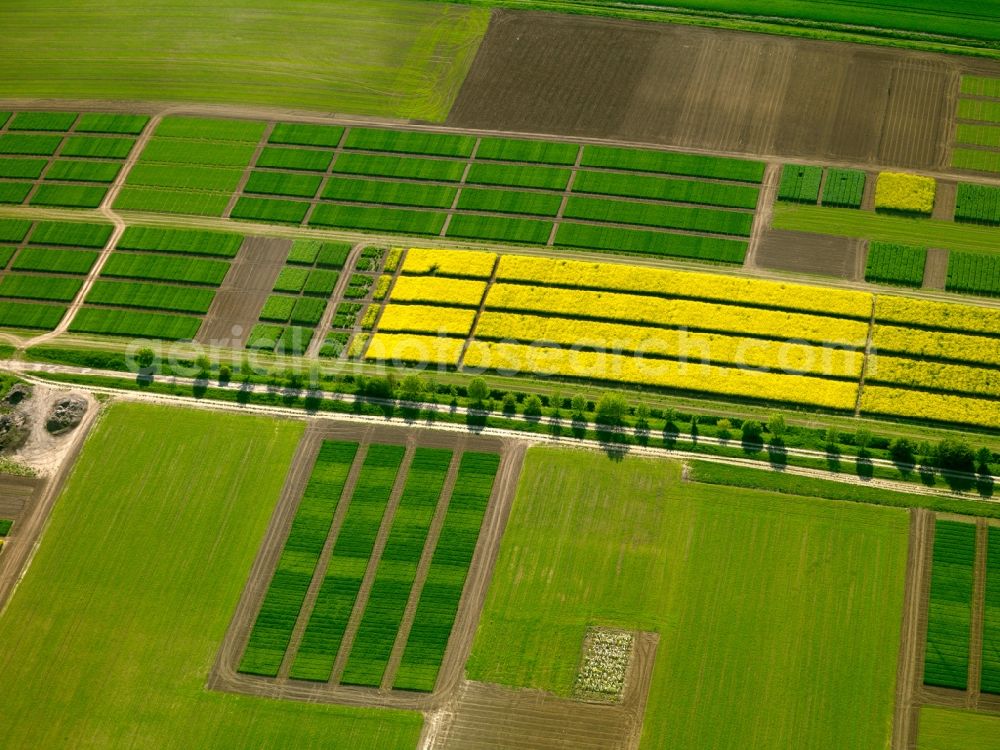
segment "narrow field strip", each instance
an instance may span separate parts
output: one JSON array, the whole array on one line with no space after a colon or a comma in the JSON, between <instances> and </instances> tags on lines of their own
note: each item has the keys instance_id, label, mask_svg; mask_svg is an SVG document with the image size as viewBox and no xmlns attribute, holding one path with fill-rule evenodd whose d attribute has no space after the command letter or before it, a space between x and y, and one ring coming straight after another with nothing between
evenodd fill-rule
<instances>
[{"instance_id":1,"label":"narrow field strip","mask_svg":"<svg viewBox=\"0 0 1000 750\"><path fill-rule=\"evenodd\" d=\"M417 447L387 542L383 551L364 613L341 679L341 683L373 687L380 685L393 648L416 575L417 569L452 459L452 450Z\"/></svg>"},{"instance_id":2,"label":"narrow field strip","mask_svg":"<svg viewBox=\"0 0 1000 750\"><path fill-rule=\"evenodd\" d=\"M935 535L930 597L928 609L927 642L924 671L924 684L964 690L967 686L972 595L976 532L973 524L939 520L935 523Z\"/></svg>"},{"instance_id":3,"label":"narrow field strip","mask_svg":"<svg viewBox=\"0 0 1000 750\"><path fill-rule=\"evenodd\" d=\"M439 538L423 588L400 665L393 685L394 689L432 692L444 656L492 490L500 459L499 454L468 452L462 456L457 478Z\"/></svg>"},{"instance_id":4,"label":"narrow field strip","mask_svg":"<svg viewBox=\"0 0 1000 750\"><path fill-rule=\"evenodd\" d=\"M358 444L353 442L324 441L294 518L280 558L250 635L248 644L238 671L272 677L277 675L328 534L350 470L358 450Z\"/></svg>"},{"instance_id":5,"label":"narrow field strip","mask_svg":"<svg viewBox=\"0 0 1000 750\"><path fill-rule=\"evenodd\" d=\"M1000 695L1000 527L989 527L987 541L987 561L984 608L982 666L980 688L982 692Z\"/></svg>"},{"instance_id":6,"label":"narrow field strip","mask_svg":"<svg viewBox=\"0 0 1000 750\"><path fill-rule=\"evenodd\" d=\"M328 681L369 562L369 558L405 451L404 446L372 445L369 449L334 546L333 551L300 645L290 672L291 678L323 682Z\"/></svg>"}]
</instances>

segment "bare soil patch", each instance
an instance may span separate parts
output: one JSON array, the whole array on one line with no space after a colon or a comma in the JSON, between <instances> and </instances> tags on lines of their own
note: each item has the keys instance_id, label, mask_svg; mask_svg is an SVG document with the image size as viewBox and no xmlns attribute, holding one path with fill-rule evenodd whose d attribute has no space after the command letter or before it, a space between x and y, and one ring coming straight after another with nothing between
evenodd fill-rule
<instances>
[{"instance_id":1,"label":"bare soil patch","mask_svg":"<svg viewBox=\"0 0 1000 750\"><path fill-rule=\"evenodd\" d=\"M759 267L810 274L833 276L854 281L863 279L864 270L859 260L864 258L864 242L857 239L771 229L766 232L758 245L755 256L755 264Z\"/></svg>"},{"instance_id":2,"label":"bare soil patch","mask_svg":"<svg viewBox=\"0 0 1000 750\"><path fill-rule=\"evenodd\" d=\"M473 682L465 682L450 705L428 718L420 747L424 750L482 750L512 747L545 750L556 748L578 748L598 750L638 748L649 685L652 674L658 638L655 633L637 633L622 703L587 702L568 699L535 690L518 689Z\"/></svg>"},{"instance_id":3,"label":"bare soil patch","mask_svg":"<svg viewBox=\"0 0 1000 750\"><path fill-rule=\"evenodd\" d=\"M953 181L938 180L934 206L932 218L944 221L950 221L954 220L957 197L957 182Z\"/></svg>"},{"instance_id":4,"label":"bare soil patch","mask_svg":"<svg viewBox=\"0 0 1000 750\"><path fill-rule=\"evenodd\" d=\"M246 237L214 299L196 338L199 343L241 349L245 344L265 302L284 264L291 246L290 240L261 237Z\"/></svg>"},{"instance_id":5,"label":"bare soil patch","mask_svg":"<svg viewBox=\"0 0 1000 750\"><path fill-rule=\"evenodd\" d=\"M948 56L666 24L653 24L533 12L497 11L448 120L449 126L592 137L742 153L926 168L945 166L955 94L963 62Z\"/></svg>"},{"instance_id":6,"label":"bare soil patch","mask_svg":"<svg viewBox=\"0 0 1000 750\"><path fill-rule=\"evenodd\" d=\"M948 249L932 248L928 250L923 279L922 288L927 289L940 290L944 291L947 281L947 274L949 258L949 253Z\"/></svg>"}]
</instances>

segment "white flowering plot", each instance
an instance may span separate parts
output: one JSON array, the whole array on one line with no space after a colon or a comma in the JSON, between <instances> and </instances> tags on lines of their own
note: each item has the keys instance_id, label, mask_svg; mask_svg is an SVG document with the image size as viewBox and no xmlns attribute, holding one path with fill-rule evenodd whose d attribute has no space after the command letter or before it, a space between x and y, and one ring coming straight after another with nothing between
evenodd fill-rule
<instances>
[{"instance_id":1,"label":"white flowering plot","mask_svg":"<svg viewBox=\"0 0 1000 750\"><path fill-rule=\"evenodd\" d=\"M614 701L620 700L623 694L632 654L634 639L630 632L600 628L590 628L584 641L581 665L577 678L575 691L578 697Z\"/></svg>"}]
</instances>

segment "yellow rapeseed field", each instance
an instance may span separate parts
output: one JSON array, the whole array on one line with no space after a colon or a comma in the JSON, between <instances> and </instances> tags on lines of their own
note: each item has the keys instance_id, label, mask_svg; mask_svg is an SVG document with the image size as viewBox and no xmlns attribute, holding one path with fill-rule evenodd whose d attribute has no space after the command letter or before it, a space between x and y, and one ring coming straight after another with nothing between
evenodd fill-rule
<instances>
[{"instance_id":1,"label":"yellow rapeseed field","mask_svg":"<svg viewBox=\"0 0 1000 750\"><path fill-rule=\"evenodd\" d=\"M976 332L1000 334L1000 310L964 304L938 302L899 296L879 294L876 300L875 311L876 321Z\"/></svg>"},{"instance_id":2,"label":"yellow rapeseed field","mask_svg":"<svg viewBox=\"0 0 1000 750\"><path fill-rule=\"evenodd\" d=\"M890 383L922 388L927 388L985 395L1000 396L1000 378L994 370L966 365L914 360L889 356L876 356L869 359L866 375L866 382Z\"/></svg>"},{"instance_id":3,"label":"yellow rapeseed field","mask_svg":"<svg viewBox=\"0 0 1000 750\"><path fill-rule=\"evenodd\" d=\"M453 308L434 306L387 304L379 322L379 331L394 332L409 332L442 334L466 337L470 334L477 310L466 308Z\"/></svg>"},{"instance_id":4,"label":"yellow rapeseed field","mask_svg":"<svg viewBox=\"0 0 1000 750\"><path fill-rule=\"evenodd\" d=\"M495 253L465 250L411 248L407 251L402 268L402 273L422 275L435 273L447 276L452 276L487 279L491 276L497 257Z\"/></svg>"},{"instance_id":5,"label":"yellow rapeseed field","mask_svg":"<svg viewBox=\"0 0 1000 750\"><path fill-rule=\"evenodd\" d=\"M457 366L465 339L407 334L375 333L372 337L365 356L366 361L374 361Z\"/></svg>"},{"instance_id":6,"label":"yellow rapeseed field","mask_svg":"<svg viewBox=\"0 0 1000 750\"><path fill-rule=\"evenodd\" d=\"M477 338L511 340L533 343L542 342L610 352L682 358L692 362L705 362L837 377L859 378L863 364L863 352L855 349L835 349L819 346L719 334L670 330L622 324L575 320L564 318L486 311L480 319L476 332Z\"/></svg>"},{"instance_id":7,"label":"yellow rapeseed field","mask_svg":"<svg viewBox=\"0 0 1000 750\"><path fill-rule=\"evenodd\" d=\"M774 338L863 346L868 335L868 323L808 314L740 307L700 301L668 299L602 291L563 289L498 283L491 288L487 296L486 309L537 312L570 317L598 317L619 321L764 336Z\"/></svg>"},{"instance_id":8,"label":"yellow rapeseed field","mask_svg":"<svg viewBox=\"0 0 1000 750\"><path fill-rule=\"evenodd\" d=\"M470 343L464 362L465 367L498 371L505 374L524 373L582 378L640 385L648 385L720 395L808 404L830 409L849 410L854 408L858 387L857 383L831 380L807 376L766 373L751 370L602 353L480 341Z\"/></svg>"},{"instance_id":9,"label":"yellow rapeseed field","mask_svg":"<svg viewBox=\"0 0 1000 750\"><path fill-rule=\"evenodd\" d=\"M861 400L861 409L863 413L901 416L910 418L971 424L1000 429L1000 401L992 401L978 398L944 394L938 394L887 387L866 385Z\"/></svg>"},{"instance_id":10,"label":"yellow rapeseed field","mask_svg":"<svg viewBox=\"0 0 1000 750\"><path fill-rule=\"evenodd\" d=\"M877 353L898 353L911 355L917 357L932 357L996 365L1000 365L1000 348L996 339L965 334L929 331L896 326L876 325L873 336L873 351Z\"/></svg>"},{"instance_id":11,"label":"yellow rapeseed field","mask_svg":"<svg viewBox=\"0 0 1000 750\"><path fill-rule=\"evenodd\" d=\"M390 296L391 302L414 302L471 307L478 307L482 300L487 284L483 281L464 280L449 278L410 276L402 276L397 279Z\"/></svg>"},{"instance_id":12,"label":"yellow rapeseed field","mask_svg":"<svg viewBox=\"0 0 1000 750\"><path fill-rule=\"evenodd\" d=\"M936 182L933 178L907 173L881 172L877 178L875 192L875 209L885 209L910 213L932 214L936 190Z\"/></svg>"},{"instance_id":13,"label":"yellow rapeseed field","mask_svg":"<svg viewBox=\"0 0 1000 750\"><path fill-rule=\"evenodd\" d=\"M600 263L504 254L499 261L497 281L518 281L541 285L556 285L615 291L634 292L712 300L735 304L774 305L804 311L868 319L871 314L872 294L707 273L669 270L610 263Z\"/></svg>"}]
</instances>

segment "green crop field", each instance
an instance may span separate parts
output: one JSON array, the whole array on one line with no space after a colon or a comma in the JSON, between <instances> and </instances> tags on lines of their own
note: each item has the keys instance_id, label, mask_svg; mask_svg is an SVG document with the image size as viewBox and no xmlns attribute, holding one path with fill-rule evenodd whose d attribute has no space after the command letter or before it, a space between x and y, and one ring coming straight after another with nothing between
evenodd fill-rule
<instances>
[{"instance_id":1,"label":"green crop field","mask_svg":"<svg viewBox=\"0 0 1000 750\"><path fill-rule=\"evenodd\" d=\"M918 740L918 750L1000 750L1000 717L987 714L979 714L953 709L925 706L920 709Z\"/></svg>"},{"instance_id":2,"label":"green crop field","mask_svg":"<svg viewBox=\"0 0 1000 750\"><path fill-rule=\"evenodd\" d=\"M598 167L661 173L685 176L715 178L757 183L762 182L765 165L761 162L739 159L672 152L650 151L601 146L585 146L581 165L587 167Z\"/></svg>"},{"instance_id":3,"label":"green crop field","mask_svg":"<svg viewBox=\"0 0 1000 750\"><path fill-rule=\"evenodd\" d=\"M41 175L48 163L46 159L14 158L0 159L0 177L5 178L18 178L37 179Z\"/></svg>"},{"instance_id":4,"label":"green crop field","mask_svg":"<svg viewBox=\"0 0 1000 750\"><path fill-rule=\"evenodd\" d=\"M542 166L484 163L472 163L466 181L470 184L556 190L565 190L571 173L569 169Z\"/></svg>"},{"instance_id":5,"label":"green crop field","mask_svg":"<svg viewBox=\"0 0 1000 750\"><path fill-rule=\"evenodd\" d=\"M395 183L386 181L331 177L323 191L323 199L342 201L431 208L451 208L458 188L448 186L414 183Z\"/></svg>"},{"instance_id":6,"label":"green crop field","mask_svg":"<svg viewBox=\"0 0 1000 750\"><path fill-rule=\"evenodd\" d=\"M557 232L554 245L558 246L618 252L690 258L713 262L741 264L748 248L745 241L634 229L561 222Z\"/></svg>"},{"instance_id":7,"label":"green crop field","mask_svg":"<svg viewBox=\"0 0 1000 750\"><path fill-rule=\"evenodd\" d=\"M990 186L965 183L959 183L957 190L956 205L954 217L956 221L963 221L986 224L1000 224L1000 188Z\"/></svg>"},{"instance_id":8,"label":"green crop field","mask_svg":"<svg viewBox=\"0 0 1000 750\"><path fill-rule=\"evenodd\" d=\"M922 218L912 218L888 215L865 211L815 206L776 204L772 226L779 229L845 236L916 246L949 248L953 250L995 254L1000 246L1000 228Z\"/></svg>"},{"instance_id":9,"label":"green crop field","mask_svg":"<svg viewBox=\"0 0 1000 750\"><path fill-rule=\"evenodd\" d=\"M574 164L580 147L575 144L490 137L482 138L476 155L478 159L523 162L569 166Z\"/></svg>"},{"instance_id":10,"label":"green crop field","mask_svg":"<svg viewBox=\"0 0 1000 750\"><path fill-rule=\"evenodd\" d=\"M476 139L471 136L450 135L448 134L378 129L352 128L345 143L345 148L438 156L469 157L473 151Z\"/></svg>"},{"instance_id":11,"label":"green crop field","mask_svg":"<svg viewBox=\"0 0 1000 750\"><path fill-rule=\"evenodd\" d=\"M135 138L116 138L81 136L73 136L66 139L61 151L61 156L88 157L95 158L126 159L135 143Z\"/></svg>"},{"instance_id":12,"label":"green crop field","mask_svg":"<svg viewBox=\"0 0 1000 750\"><path fill-rule=\"evenodd\" d=\"M201 319L196 317L116 309L84 307L75 316L70 326L72 332L101 334L115 336L141 337L173 340L192 339L201 327Z\"/></svg>"},{"instance_id":13,"label":"green crop field","mask_svg":"<svg viewBox=\"0 0 1000 750\"><path fill-rule=\"evenodd\" d=\"M470 679L571 694L588 625L658 631L660 638L642 736L642 748L773 747L871 748L888 746L891 735L907 547L908 516L902 510L869 507L748 490L681 483L679 465L631 457L616 462L588 452L533 448L528 454L467 670Z\"/></svg>"},{"instance_id":14,"label":"green crop field","mask_svg":"<svg viewBox=\"0 0 1000 750\"><path fill-rule=\"evenodd\" d=\"M822 167L785 164L782 169L778 195L778 200L801 203L816 204L819 198L819 193L823 172Z\"/></svg>"},{"instance_id":15,"label":"green crop field","mask_svg":"<svg viewBox=\"0 0 1000 750\"><path fill-rule=\"evenodd\" d=\"M0 300L0 327L50 330L55 328L65 314L67 308L61 305L39 304Z\"/></svg>"},{"instance_id":16,"label":"green crop field","mask_svg":"<svg viewBox=\"0 0 1000 750\"><path fill-rule=\"evenodd\" d=\"M83 283L83 279L32 275L6 274L0 280L0 297L31 299L68 302L73 300Z\"/></svg>"},{"instance_id":17,"label":"green crop field","mask_svg":"<svg viewBox=\"0 0 1000 750\"><path fill-rule=\"evenodd\" d=\"M148 115L84 113L77 122L75 129L78 132L85 132L136 135L141 134L150 119Z\"/></svg>"},{"instance_id":18,"label":"green crop field","mask_svg":"<svg viewBox=\"0 0 1000 750\"><path fill-rule=\"evenodd\" d=\"M207 312L215 295L215 290L147 282L97 280L86 297L87 304L103 305L172 311L187 313L202 314Z\"/></svg>"},{"instance_id":19,"label":"green crop field","mask_svg":"<svg viewBox=\"0 0 1000 750\"><path fill-rule=\"evenodd\" d=\"M472 61L489 19L488 10L409 0L375 0L363 3L338 0L306 6L264 2L249 10L244 3L228 0L207 5L189 0L173 0L139 12L131 2L83 0L67 16L64 4L43 0L26 7L5 6L0 12L0 25L7 41L0 54L0 84L8 98L171 100L258 105L443 121Z\"/></svg>"},{"instance_id":20,"label":"green crop field","mask_svg":"<svg viewBox=\"0 0 1000 750\"><path fill-rule=\"evenodd\" d=\"M167 256L125 252L115 252L108 259L101 271L102 276L160 281L172 281L193 284L203 284L211 286L219 286L229 270L229 264L225 261L179 256Z\"/></svg>"},{"instance_id":21,"label":"green crop field","mask_svg":"<svg viewBox=\"0 0 1000 750\"><path fill-rule=\"evenodd\" d=\"M289 320L297 298L283 295L272 295L267 298L260 313L260 319L267 321L285 322Z\"/></svg>"},{"instance_id":22,"label":"green crop field","mask_svg":"<svg viewBox=\"0 0 1000 750\"><path fill-rule=\"evenodd\" d=\"M454 215L447 231L447 236L450 237L543 245L547 242L553 226L551 222L528 219L473 215Z\"/></svg>"},{"instance_id":23,"label":"green crop field","mask_svg":"<svg viewBox=\"0 0 1000 750\"><path fill-rule=\"evenodd\" d=\"M590 2L575 7L576 12L652 20L671 20L679 14L687 22L698 23L699 14L706 14L706 25L773 31L798 36L852 40L939 50L943 43L981 52L996 47L990 43L1000 40L1000 25L996 0L981 2L962 0L943 6L930 0L920 0L902 5L890 0L880 0L859 4L845 0L707 0L654 0L650 2L627 1L623 2ZM568 9L564 0L480 0L475 3L489 6L556 11Z\"/></svg>"},{"instance_id":24,"label":"green crop field","mask_svg":"<svg viewBox=\"0 0 1000 750\"><path fill-rule=\"evenodd\" d=\"M190 189L223 192L231 192L236 190L243 175L243 169L221 167L146 163L135 165L129 172L125 185L144 187L161 187L179 189Z\"/></svg>"},{"instance_id":25,"label":"green crop field","mask_svg":"<svg viewBox=\"0 0 1000 750\"><path fill-rule=\"evenodd\" d=\"M107 192L107 187L102 186L53 184L43 183L37 189L31 199L31 205L76 208L98 208Z\"/></svg>"},{"instance_id":26,"label":"green crop field","mask_svg":"<svg viewBox=\"0 0 1000 750\"><path fill-rule=\"evenodd\" d=\"M750 236L753 219L753 214L705 208L639 203L627 201L574 196L568 199L564 214L568 218L580 219L694 231L700 231L739 236Z\"/></svg>"},{"instance_id":27,"label":"green crop field","mask_svg":"<svg viewBox=\"0 0 1000 750\"><path fill-rule=\"evenodd\" d=\"M231 213L231 218L253 221L294 224L300 224L304 219L309 208L309 203L302 201L282 200L265 198L239 197Z\"/></svg>"},{"instance_id":28,"label":"green crop field","mask_svg":"<svg viewBox=\"0 0 1000 750\"><path fill-rule=\"evenodd\" d=\"M284 195L298 197L312 198L316 193L320 185L322 178L318 175L255 171L250 176L244 188L246 193Z\"/></svg>"},{"instance_id":29,"label":"green crop field","mask_svg":"<svg viewBox=\"0 0 1000 750\"><path fill-rule=\"evenodd\" d=\"M557 194L488 189L464 188L460 197L457 208L465 210L521 214L556 217L563 197Z\"/></svg>"},{"instance_id":30,"label":"green crop field","mask_svg":"<svg viewBox=\"0 0 1000 750\"><path fill-rule=\"evenodd\" d=\"M500 459L499 454L468 452L462 456L454 488L418 604L393 688L429 692L433 690L453 626L467 575L477 544L486 509L488 505Z\"/></svg>"},{"instance_id":31,"label":"green crop field","mask_svg":"<svg viewBox=\"0 0 1000 750\"><path fill-rule=\"evenodd\" d=\"M290 674L295 678L322 681L328 680L360 587L404 452L404 446L370 445L333 549L329 562Z\"/></svg>"},{"instance_id":32,"label":"green crop field","mask_svg":"<svg viewBox=\"0 0 1000 750\"><path fill-rule=\"evenodd\" d=\"M969 646L976 530L973 524L939 520L935 523L935 534L927 631L924 677L925 684L964 690L967 685L967 674L969 666Z\"/></svg>"},{"instance_id":33,"label":"green crop field","mask_svg":"<svg viewBox=\"0 0 1000 750\"><path fill-rule=\"evenodd\" d=\"M15 114L8 126L8 130L49 131L68 131L78 117L77 113L59 112L22 112Z\"/></svg>"},{"instance_id":34,"label":"green crop field","mask_svg":"<svg viewBox=\"0 0 1000 750\"><path fill-rule=\"evenodd\" d=\"M333 172L356 175L456 182L460 180L465 169L465 163L457 160L436 159L417 157L407 157L347 152L340 156L334 166Z\"/></svg>"},{"instance_id":35,"label":"green crop field","mask_svg":"<svg viewBox=\"0 0 1000 750\"><path fill-rule=\"evenodd\" d=\"M644 198L725 207L753 209L757 205L759 189L748 185L706 182L688 179L668 178L637 174L626 174L579 170L573 184L573 192L578 193L603 194L625 197Z\"/></svg>"},{"instance_id":36,"label":"green crop field","mask_svg":"<svg viewBox=\"0 0 1000 750\"><path fill-rule=\"evenodd\" d=\"M256 162L256 167L322 172L326 171L333 159L333 154L328 151L322 151L311 149L267 146L263 148Z\"/></svg>"},{"instance_id":37,"label":"green crop field","mask_svg":"<svg viewBox=\"0 0 1000 750\"><path fill-rule=\"evenodd\" d=\"M822 195L822 204L826 206L856 208L861 206L866 179L866 174L861 170L839 169L832 168L827 170Z\"/></svg>"},{"instance_id":38,"label":"green crop field","mask_svg":"<svg viewBox=\"0 0 1000 750\"><path fill-rule=\"evenodd\" d=\"M102 248L111 236L113 227L109 224L101 224L66 222L46 222L37 223L29 239L32 243L42 245L72 246L92 248Z\"/></svg>"},{"instance_id":39,"label":"green crop field","mask_svg":"<svg viewBox=\"0 0 1000 750\"><path fill-rule=\"evenodd\" d=\"M219 193L163 189L159 188L125 187L119 193L114 203L114 209L121 211L129 211L175 213L211 216L221 216L229 204L229 194Z\"/></svg>"},{"instance_id":40,"label":"green crop field","mask_svg":"<svg viewBox=\"0 0 1000 750\"><path fill-rule=\"evenodd\" d=\"M292 635L293 629L324 545L351 466L358 448L357 443L324 441L314 464L312 472L294 518L280 558L250 635L248 645L241 661L240 672L272 676L277 674ZM273 342L280 336L280 329L255 331L251 338L267 338Z\"/></svg>"},{"instance_id":41,"label":"green crop field","mask_svg":"<svg viewBox=\"0 0 1000 750\"><path fill-rule=\"evenodd\" d=\"M204 686L277 499L303 426L299 423L141 405L116 405L103 417L86 446L62 496L29 571L0 620L0 641L18 646L1 650L0 667L4 675L4 743L12 747L53 747L91 739L94 745L123 747L140 741L151 747L219 747L224 746L414 748L420 731L420 715L270 700L208 691ZM53 696L61 696L59 712L51 711Z\"/></svg>"},{"instance_id":42,"label":"green crop field","mask_svg":"<svg viewBox=\"0 0 1000 750\"><path fill-rule=\"evenodd\" d=\"M990 296L1000 296L1000 256L992 257L979 254L951 252L949 256L946 290L951 291Z\"/></svg>"},{"instance_id":43,"label":"green crop field","mask_svg":"<svg viewBox=\"0 0 1000 750\"><path fill-rule=\"evenodd\" d=\"M97 251L31 247L26 247L20 251L12 266L14 270L49 272L54 272L83 275L89 273L98 256Z\"/></svg>"},{"instance_id":44,"label":"green crop field","mask_svg":"<svg viewBox=\"0 0 1000 750\"><path fill-rule=\"evenodd\" d=\"M988 530L987 551L987 567L985 585L981 687L982 692L1000 695L1000 528L993 526Z\"/></svg>"},{"instance_id":45,"label":"green crop field","mask_svg":"<svg viewBox=\"0 0 1000 750\"><path fill-rule=\"evenodd\" d=\"M52 163L45 176L46 179L72 181L109 183L114 181L122 166L115 162L104 162L57 160Z\"/></svg>"},{"instance_id":46,"label":"green crop field","mask_svg":"<svg viewBox=\"0 0 1000 750\"><path fill-rule=\"evenodd\" d=\"M274 291L294 293L301 292L309 273L308 269L293 267L286 267L281 270L274 284Z\"/></svg>"},{"instance_id":47,"label":"green crop field","mask_svg":"<svg viewBox=\"0 0 1000 750\"><path fill-rule=\"evenodd\" d=\"M392 650L416 574L417 568L452 458L452 451L444 449L416 448L407 478L377 570L371 591L341 681L345 683L376 687L380 684Z\"/></svg>"},{"instance_id":48,"label":"green crop field","mask_svg":"<svg viewBox=\"0 0 1000 750\"><path fill-rule=\"evenodd\" d=\"M317 269L310 272L303 288L303 293L322 296L329 296L333 292L339 278L339 273L335 271L321 269Z\"/></svg>"},{"instance_id":49,"label":"green crop field","mask_svg":"<svg viewBox=\"0 0 1000 750\"><path fill-rule=\"evenodd\" d=\"M865 276L865 280L870 282L915 287L922 286L927 254L927 248L879 242L870 243Z\"/></svg>"},{"instance_id":50,"label":"green crop field","mask_svg":"<svg viewBox=\"0 0 1000 750\"><path fill-rule=\"evenodd\" d=\"M340 142L344 131L344 127L298 123L277 123L272 132L267 142L272 143L324 147L336 147Z\"/></svg>"},{"instance_id":51,"label":"green crop field","mask_svg":"<svg viewBox=\"0 0 1000 750\"><path fill-rule=\"evenodd\" d=\"M190 229L172 229L153 227L129 226L122 235L117 244L117 248L122 249L177 253L187 253L231 258L237 254L243 239L241 235L228 232L205 231Z\"/></svg>"},{"instance_id":52,"label":"green crop field","mask_svg":"<svg viewBox=\"0 0 1000 750\"><path fill-rule=\"evenodd\" d=\"M310 218L310 225L410 234L420 234L437 235L443 226L446 214L434 212L374 207L327 204L321 204L316 206Z\"/></svg>"}]
</instances>

